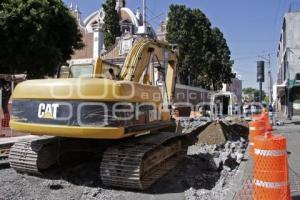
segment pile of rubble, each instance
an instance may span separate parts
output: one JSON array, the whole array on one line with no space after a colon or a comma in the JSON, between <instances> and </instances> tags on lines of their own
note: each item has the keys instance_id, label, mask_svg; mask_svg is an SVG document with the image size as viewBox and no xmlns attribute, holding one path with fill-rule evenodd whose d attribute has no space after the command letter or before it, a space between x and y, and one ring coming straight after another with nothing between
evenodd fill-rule
<instances>
[{"instance_id":1,"label":"pile of rubble","mask_svg":"<svg viewBox=\"0 0 300 200\"><path fill-rule=\"evenodd\" d=\"M192 118L185 118L181 117L179 122L181 127L183 127L183 133L186 133L191 132L196 130L197 128L202 127L206 125L211 122L211 119L207 117Z\"/></svg>"},{"instance_id":2,"label":"pile of rubble","mask_svg":"<svg viewBox=\"0 0 300 200\"><path fill-rule=\"evenodd\" d=\"M217 181L215 181L214 187L208 189L204 187L196 188L192 187L185 191L186 199L191 200L195 200L199 199L204 200L213 200L222 199L230 186L231 181L237 173L239 164L242 162L247 146L246 134L248 131L246 126L244 126L246 130L245 132L241 133L232 128L232 124L226 122L218 121L210 124L198 137L198 144L189 147L188 149L187 156L190 157L206 168L206 172L204 171L203 173L211 174L212 172L216 172Z\"/></svg>"},{"instance_id":3,"label":"pile of rubble","mask_svg":"<svg viewBox=\"0 0 300 200\"><path fill-rule=\"evenodd\" d=\"M185 196L187 200L215 200L226 199L226 196L227 198L229 192L233 193L233 191L230 191L232 186L231 181L233 181L234 176L236 176L238 170L230 171L223 170L220 175L220 178L212 189L199 189L191 188L185 191Z\"/></svg>"},{"instance_id":4,"label":"pile of rubble","mask_svg":"<svg viewBox=\"0 0 300 200\"><path fill-rule=\"evenodd\" d=\"M223 145L213 145L199 144L191 146L188 149L187 155L190 156L194 157L196 156L207 162L209 164L209 168L213 170L219 170L224 168L228 168L233 169L239 164L240 164L244 155L247 145L247 143L245 139L241 138L240 139L239 141L228 141Z\"/></svg>"},{"instance_id":5,"label":"pile of rubble","mask_svg":"<svg viewBox=\"0 0 300 200\"><path fill-rule=\"evenodd\" d=\"M184 192L187 200L195 200L199 199L204 200L217 200L222 198L229 189L231 180L236 176L238 169L239 164L242 162L247 146L247 142L243 137L238 141L228 141L224 144L220 145L212 145L200 144L194 145L189 147L187 155L193 159L198 161L200 165L204 166L207 170L202 173L212 174L212 172L216 172L215 177L211 177L209 181L213 181L216 178L215 184L213 188L207 189L205 187L195 188L192 187ZM205 184L210 184L209 182Z\"/></svg>"},{"instance_id":6,"label":"pile of rubble","mask_svg":"<svg viewBox=\"0 0 300 200\"><path fill-rule=\"evenodd\" d=\"M228 141L237 141L241 138L239 137L243 137L247 136L243 132L239 132L236 128L237 124L229 124L228 122L220 121L216 121L212 123L198 136L198 143L201 144L207 144L211 145L218 144L216 145L224 144Z\"/></svg>"}]
</instances>

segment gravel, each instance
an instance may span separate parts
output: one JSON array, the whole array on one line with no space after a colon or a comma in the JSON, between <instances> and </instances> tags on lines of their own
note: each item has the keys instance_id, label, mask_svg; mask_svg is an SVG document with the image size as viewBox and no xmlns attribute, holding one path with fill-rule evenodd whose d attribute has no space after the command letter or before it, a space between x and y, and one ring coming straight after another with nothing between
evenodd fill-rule
<instances>
[{"instance_id":1,"label":"gravel","mask_svg":"<svg viewBox=\"0 0 300 200\"><path fill-rule=\"evenodd\" d=\"M180 119L180 124L183 128L183 133L188 133L192 131L193 131L198 128L206 125L211 122L211 119L207 117L195 118L190 118L192 119L188 118L182 117Z\"/></svg>"},{"instance_id":2,"label":"gravel","mask_svg":"<svg viewBox=\"0 0 300 200\"><path fill-rule=\"evenodd\" d=\"M185 191L185 196L187 200L219 200L224 199L224 196L229 192L231 184L230 183L230 182L237 173L237 170L231 171L227 171L229 170L225 169L221 171L220 177L216 184L215 185L211 190L203 189L199 189L191 188Z\"/></svg>"},{"instance_id":3,"label":"gravel","mask_svg":"<svg viewBox=\"0 0 300 200\"><path fill-rule=\"evenodd\" d=\"M238 167L242 160L247 147L247 143L245 139L241 137L239 141L228 141L224 144L220 145L212 144L214 145L200 144L194 145L189 147L188 150L187 155L195 159L199 159L206 167L206 171L202 171L209 174L213 171L216 171L215 177L208 180L210 185L215 184L211 189L203 188L199 188L191 187L185 191L185 196L187 200L217 200L222 199L230 192L231 188L231 182L237 174L238 170ZM217 181L213 181L217 179Z\"/></svg>"}]
</instances>

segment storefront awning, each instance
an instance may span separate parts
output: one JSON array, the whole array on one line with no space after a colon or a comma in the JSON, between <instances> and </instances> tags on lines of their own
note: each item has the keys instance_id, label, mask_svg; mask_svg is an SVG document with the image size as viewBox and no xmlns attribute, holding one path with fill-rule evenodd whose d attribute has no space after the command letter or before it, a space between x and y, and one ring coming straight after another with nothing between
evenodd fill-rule
<instances>
[{"instance_id":1,"label":"storefront awning","mask_svg":"<svg viewBox=\"0 0 300 200\"><path fill-rule=\"evenodd\" d=\"M277 90L277 95L279 96L283 96L285 93L285 89L286 91L287 85L285 84L278 84L277 86L276 84Z\"/></svg>"}]
</instances>

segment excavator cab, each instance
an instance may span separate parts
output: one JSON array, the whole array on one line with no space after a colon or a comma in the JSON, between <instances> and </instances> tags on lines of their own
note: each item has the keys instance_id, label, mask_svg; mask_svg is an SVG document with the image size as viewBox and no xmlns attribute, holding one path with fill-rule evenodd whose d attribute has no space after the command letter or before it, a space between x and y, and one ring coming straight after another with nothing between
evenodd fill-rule
<instances>
[{"instance_id":1,"label":"excavator cab","mask_svg":"<svg viewBox=\"0 0 300 200\"><path fill-rule=\"evenodd\" d=\"M69 62L69 73L68 77L71 78L105 78L113 80L116 80L121 70L121 68L117 65L112 64L99 58L95 59L74 59Z\"/></svg>"}]
</instances>

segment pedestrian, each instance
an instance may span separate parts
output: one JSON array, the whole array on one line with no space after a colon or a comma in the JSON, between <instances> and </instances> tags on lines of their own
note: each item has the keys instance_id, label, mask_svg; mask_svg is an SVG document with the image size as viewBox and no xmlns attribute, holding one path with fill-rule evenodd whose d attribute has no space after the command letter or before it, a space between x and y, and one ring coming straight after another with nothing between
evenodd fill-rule
<instances>
[{"instance_id":1,"label":"pedestrian","mask_svg":"<svg viewBox=\"0 0 300 200\"><path fill-rule=\"evenodd\" d=\"M272 126L274 123L274 110L272 104L269 104L269 109L268 107L269 112L269 116Z\"/></svg>"},{"instance_id":2,"label":"pedestrian","mask_svg":"<svg viewBox=\"0 0 300 200\"><path fill-rule=\"evenodd\" d=\"M8 105L11 94L11 86L10 82L3 80L1 82L2 98L2 108L4 115L7 114L9 114Z\"/></svg>"},{"instance_id":3,"label":"pedestrian","mask_svg":"<svg viewBox=\"0 0 300 200\"><path fill-rule=\"evenodd\" d=\"M256 111L256 106L253 104L251 104L250 111L251 109L251 114L256 114L257 110Z\"/></svg>"},{"instance_id":4,"label":"pedestrian","mask_svg":"<svg viewBox=\"0 0 300 200\"><path fill-rule=\"evenodd\" d=\"M237 115L239 114L239 107L237 103L235 103L234 106L234 114Z\"/></svg>"}]
</instances>

